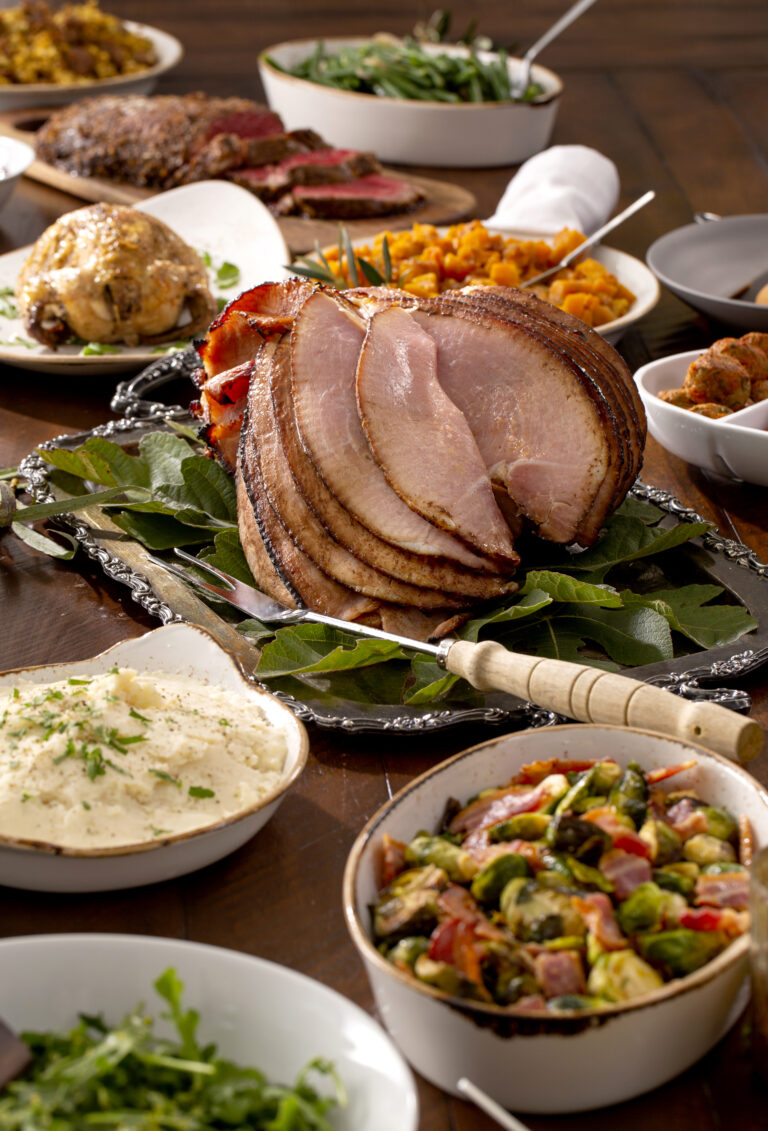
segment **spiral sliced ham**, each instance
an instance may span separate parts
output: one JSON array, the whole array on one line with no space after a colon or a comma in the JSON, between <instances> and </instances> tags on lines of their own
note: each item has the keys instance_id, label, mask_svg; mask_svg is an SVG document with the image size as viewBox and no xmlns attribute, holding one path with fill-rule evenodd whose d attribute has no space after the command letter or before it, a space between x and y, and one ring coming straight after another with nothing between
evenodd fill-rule
<instances>
[{"instance_id":1,"label":"spiral sliced ham","mask_svg":"<svg viewBox=\"0 0 768 1131\"><path fill-rule=\"evenodd\" d=\"M244 551L259 585L279 599L422 638L447 632L478 602L515 591L516 537L521 525L553 541L589 545L632 484L641 466L646 420L631 375L615 350L584 324L528 294L504 288L473 288L423 300L386 288L366 288L340 293L294 279L251 289L230 304L199 347L203 368L195 377L200 388L198 411L210 442L230 468L237 464L238 510Z\"/></svg>"}]
</instances>

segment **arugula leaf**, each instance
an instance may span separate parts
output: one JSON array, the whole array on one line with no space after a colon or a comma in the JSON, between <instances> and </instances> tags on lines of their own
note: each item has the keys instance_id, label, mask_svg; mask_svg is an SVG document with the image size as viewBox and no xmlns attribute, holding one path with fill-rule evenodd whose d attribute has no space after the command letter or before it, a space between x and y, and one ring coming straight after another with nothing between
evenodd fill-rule
<instances>
[{"instance_id":1,"label":"arugula leaf","mask_svg":"<svg viewBox=\"0 0 768 1131\"><path fill-rule=\"evenodd\" d=\"M239 267L226 261L219 266L216 272L215 281L220 289L228 289L234 286L240 282L241 274Z\"/></svg>"},{"instance_id":2,"label":"arugula leaf","mask_svg":"<svg viewBox=\"0 0 768 1131\"><path fill-rule=\"evenodd\" d=\"M122 351L120 347L105 343L95 342L88 342L80 351L80 356L97 356L113 354L118 354Z\"/></svg>"}]
</instances>

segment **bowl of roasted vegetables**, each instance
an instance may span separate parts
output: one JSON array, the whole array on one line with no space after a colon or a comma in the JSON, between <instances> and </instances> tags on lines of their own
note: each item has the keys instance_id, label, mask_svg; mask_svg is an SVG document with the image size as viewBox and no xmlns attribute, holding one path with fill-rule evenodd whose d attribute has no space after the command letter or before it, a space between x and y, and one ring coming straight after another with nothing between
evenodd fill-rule
<instances>
[{"instance_id":1,"label":"bowl of roasted vegetables","mask_svg":"<svg viewBox=\"0 0 768 1131\"><path fill-rule=\"evenodd\" d=\"M443 43L426 44L382 34L368 39L348 37L323 41L293 40L267 47L259 57L259 72L269 104L281 116L288 130L311 127L336 146L374 152L384 161L440 167L482 167L518 164L547 146L553 129L563 85L557 74L536 64L532 67L530 85L522 92L516 88L521 61L503 53Z\"/></svg>"},{"instance_id":2,"label":"bowl of roasted vegetables","mask_svg":"<svg viewBox=\"0 0 768 1131\"><path fill-rule=\"evenodd\" d=\"M269 1128L299 1131L417 1131L418 1102L412 1074L386 1033L367 1013L327 986L284 966L233 950L181 940L135 935L87 933L0 939L0 1016L25 1042L33 1056L24 1070L8 1083L9 1062L0 1062L0 1126L6 1131L80 1131L87 1127L198 1131Z\"/></svg>"},{"instance_id":3,"label":"bowl of roasted vegetables","mask_svg":"<svg viewBox=\"0 0 768 1131\"><path fill-rule=\"evenodd\" d=\"M373 816L352 847L344 877L345 912L352 937L365 965L381 1016L407 1060L427 1079L453 1093L464 1075L510 1109L538 1113L566 1113L621 1102L672 1079L706 1053L735 1021L747 998L748 866L754 848L768 842L768 794L742 768L702 749L646 730L573 724L502 736L460 753L413 781Z\"/></svg>"},{"instance_id":4,"label":"bowl of roasted vegetables","mask_svg":"<svg viewBox=\"0 0 768 1131\"><path fill-rule=\"evenodd\" d=\"M668 451L694 465L727 479L768 487L768 332L750 331L740 337L730 336L718 339L705 351L690 351L648 363L636 372L635 379L646 410L649 432Z\"/></svg>"}]
</instances>

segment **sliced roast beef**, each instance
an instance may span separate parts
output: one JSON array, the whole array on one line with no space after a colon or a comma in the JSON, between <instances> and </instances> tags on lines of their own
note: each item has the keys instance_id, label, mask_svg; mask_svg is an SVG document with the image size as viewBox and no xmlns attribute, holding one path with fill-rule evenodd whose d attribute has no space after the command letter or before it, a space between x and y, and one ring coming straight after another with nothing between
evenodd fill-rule
<instances>
[{"instance_id":1,"label":"sliced roast beef","mask_svg":"<svg viewBox=\"0 0 768 1131\"><path fill-rule=\"evenodd\" d=\"M230 179L247 188L266 202L272 201L296 185L338 184L352 181L356 178L381 170L380 164L373 154L346 149L325 148L311 152L297 153L276 163L238 169L230 173Z\"/></svg>"},{"instance_id":2,"label":"sliced roast beef","mask_svg":"<svg viewBox=\"0 0 768 1131\"><path fill-rule=\"evenodd\" d=\"M458 536L478 552L514 568L519 562L509 529L496 504L487 468L466 418L447 395L437 376L437 348L434 339L418 325L413 314L397 306L378 312L369 322L357 370L357 395L360 417L372 454L384 471L388 482L409 507L434 524Z\"/></svg>"},{"instance_id":3,"label":"sliced roast beef","mask_svg":"<svg viewBox=\"0 0 768 1131\"><path fill-rule=\"evenodd\" d=\"M299 432L311 458L326 485L353 516L379 537L413 553L445 557L471 569L493 569L492 562L466 548L458 539L432 525L409 508L390 487L380 466L375 462L361 425L356 398L356 370L365 331L358 319L330 295L318 293L308 298L298 315L292 333L292 393Z\"/></svg>"},{"instance_id":4,"label":"sliced roast beef","mask_svg":"<svg viewBox=\"0 0 768 1131\"><path fill-rule=\"evenodd\" d=\"M328 185L305 185L293 187L290 194L293 210L310 217L318 218L353 219L367 218L410 211L419 206L424 199L424 193L414 185L389 176L378 174L358 178L348 184Z\"/></svg>"}]
</instances>

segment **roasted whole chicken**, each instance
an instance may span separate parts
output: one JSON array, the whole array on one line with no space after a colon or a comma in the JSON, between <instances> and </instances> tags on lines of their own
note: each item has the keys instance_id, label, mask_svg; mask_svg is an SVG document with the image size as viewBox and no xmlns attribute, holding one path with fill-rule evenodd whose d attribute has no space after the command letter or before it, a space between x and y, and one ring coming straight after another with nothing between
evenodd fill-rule
<instances>
[{"instance_id":1,"label":"roasted whole chicken","mask_svg":"<svg viewBox=\"0 0 768 1131\"><path fill-rule=\"evenodd\" d=\"M46 230L34 246L19 275L15 295L29 336L53 349L73 338L103 343L150 344L204 332L216 314L216 303L209 289L206 268L198 254L186 244L162 221L128 206L97 203L66 214Z\"/></svg>"}]
</instances>

